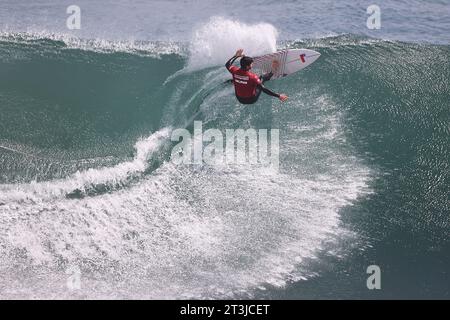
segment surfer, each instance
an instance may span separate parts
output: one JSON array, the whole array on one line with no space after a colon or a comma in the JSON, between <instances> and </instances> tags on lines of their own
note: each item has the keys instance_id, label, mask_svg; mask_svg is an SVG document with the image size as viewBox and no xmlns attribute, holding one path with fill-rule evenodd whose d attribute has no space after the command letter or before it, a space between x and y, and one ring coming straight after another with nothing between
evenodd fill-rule
<instances>
[{"instance_id":1,"label":"surfer","mask_svg":"<svg viewBox=\"0 0 450 320\"><path fill-rule=\"evenodd\" d=\"M288 96L284 94L278 94L270 90L263 85L263 83L269 80L273 75L273 71L277 69L279 65L277 60L272 63L272 71L266 74L259 76L251 72L250 73L253 63L253 58L243 55L243 49L239 49L236 53L225 65L227 69L233 76L233 85L234 83L236 97L238 101L244 104L252 104L257 101L261 93L261 91L271 96L277 97L283 102L287 100ZM241 68L232 65L235 60L241 56L240 62Z\"/></svg>"}]
</instances>

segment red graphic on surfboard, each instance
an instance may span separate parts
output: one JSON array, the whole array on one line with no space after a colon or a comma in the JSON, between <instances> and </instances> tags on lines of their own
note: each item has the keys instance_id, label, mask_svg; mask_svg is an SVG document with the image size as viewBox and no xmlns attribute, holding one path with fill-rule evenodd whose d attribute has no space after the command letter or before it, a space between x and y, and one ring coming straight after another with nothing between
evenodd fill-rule
<instances>
[{"instance_id":1,"label":"red graphic on surfboard","mask_svg":"<svg viewBox=\"0 0 450 320\"><path fill-rule=\"evenodd\" d=\"M307 49L285 49L277 52L257 57L254 57L254 62L253 69L258 71L256 73L263 74L273 71L273 75L272 79L277 79L299 71L303 69L316 61L320 56L319 52ZM279 62L279 68L274 67L272 63L274 60Z\"/></svg>"}]
</instances>

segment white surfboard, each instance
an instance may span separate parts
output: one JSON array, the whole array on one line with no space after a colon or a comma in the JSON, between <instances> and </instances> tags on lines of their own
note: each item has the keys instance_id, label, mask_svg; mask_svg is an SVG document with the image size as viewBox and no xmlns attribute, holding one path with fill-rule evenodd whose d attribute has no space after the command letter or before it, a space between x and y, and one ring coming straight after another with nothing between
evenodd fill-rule
<instances>
[{"instance_id":1,"label":"white surfboard","mask_svg":"<svg viewBox=\"0 0 450 320\"><path fill-rule=\"evenodd\" d=\"M275 71L271 79L277 79L294 73L310 65L320 57L320 53L313 50L305 49L288 49L257 57L254 57L254 62L252 71L258 74L262 74L270 72L272 69L272 65L273 61L278 61L279 65L278 70Z\"/></svg>"}]
</instances>

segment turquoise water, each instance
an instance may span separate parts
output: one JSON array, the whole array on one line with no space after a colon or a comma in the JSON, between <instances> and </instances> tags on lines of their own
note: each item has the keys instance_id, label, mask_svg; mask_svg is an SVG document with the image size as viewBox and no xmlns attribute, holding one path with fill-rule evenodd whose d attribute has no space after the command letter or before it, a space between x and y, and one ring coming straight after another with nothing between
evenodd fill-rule
<instances>
[{"instance_id":1,"label":"turquoise water","mask_svg":"<svg viewBox=\"0 0 450 320\"><path fill-rule=\"evenodd\" d=\"M450 50L446 34L434 32L448 23L439 12L449 4L437 1L427 8L416 8L416 12L436 10L436 15L419 16L430 24L412 26L422 32L402 32L409 19L399 19L379 37L344 21L355 20L353 9L361 7L365 26L364 3L332 8L344 14L332 36L333 24L322 23L315 36L307 37L294 26L281 22L278 12L268 13L267 4L260 4L258 17L244 23L227 6L215 8L203 2L203 10L183 16L169 13L179 2L154 3L153 9L180 22L156 33L162 20L126 24L122 29L114 26L101 36L102 19L96 19L97 30L84 29L82 38L61 32L51 19L41 17L27 31L26 19L16 19L21 4L5 2L10 14L0 40L0 272L0 297L5 298L310 298L449 298L449 164ZM280 129L280 168L278 172L255 166L177 166L169 161L171 130L185 126L195 113L206 128L257 128ZM303 71L266 85L291 97L285 104L264 95L256 105L243 107L235 101L232 87L222 84L229 76L222 64L242 43L250 54L260 54L280 48L309 48L321 52L321 58ZM382 290L368 290L366 268L375 263L382 271ZM68 271L76 267L81 273L81 289L67 289ZM54 16L58 5L38 5L33 9ZM327 20L319 12L330 3L323 1L307 16ZM385 2L386 6L409 12L404 4ZM125 21L130 21L134 10L124 10ZM130 41L135 28L145 28L140 34ZM150 39L157 33L164 39ZM101 6L91 6L98 13Z\"/></svg>"}]
</instances>

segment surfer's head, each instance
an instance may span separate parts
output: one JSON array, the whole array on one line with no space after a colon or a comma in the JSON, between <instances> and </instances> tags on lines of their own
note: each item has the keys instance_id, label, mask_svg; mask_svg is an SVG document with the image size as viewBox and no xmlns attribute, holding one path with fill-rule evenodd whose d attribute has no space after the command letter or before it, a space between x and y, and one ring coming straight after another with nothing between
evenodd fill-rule
<instances>
[{"instance_id":1,"label":"surfer's head","mask_svg":"<svg viewBox=\"0 0 450 320\"><path fill-rule=\"evenodd\" d=\"M245 56L241 58L240 63L241 69L246 70L250 70L252 66L253 60L253 58L246 56Z\"/></svg>"}]
</instances>

